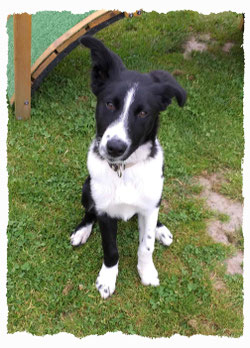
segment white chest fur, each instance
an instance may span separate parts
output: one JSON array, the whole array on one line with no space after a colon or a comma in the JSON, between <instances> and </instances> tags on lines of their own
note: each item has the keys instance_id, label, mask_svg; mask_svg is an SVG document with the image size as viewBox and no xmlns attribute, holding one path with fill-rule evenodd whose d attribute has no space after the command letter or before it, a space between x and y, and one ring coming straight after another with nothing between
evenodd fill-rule
<instances>
[{"instance_id":1,"label":"white chest fur","mask_svg":"<svg viewBox=\"0 0 250 348\"><path fill-rule=\"evenodd\" d=\"M136 163L132 166L125 169L121 177L118 177L117 173L111 169L107 162L99 158L97 154L93 150L93 144L90 148L88 156L88 168L91 178L91 191L98 213L106 213L110 216L127 220L137 213L145 213L155 208L161 196L163 184L162 170L163 160L163 151L158 143L158 151L155 157L144 160L141 160L141 153L147 149L140 147L127 161L131 163Z\"/></svg>"}]
</instances>

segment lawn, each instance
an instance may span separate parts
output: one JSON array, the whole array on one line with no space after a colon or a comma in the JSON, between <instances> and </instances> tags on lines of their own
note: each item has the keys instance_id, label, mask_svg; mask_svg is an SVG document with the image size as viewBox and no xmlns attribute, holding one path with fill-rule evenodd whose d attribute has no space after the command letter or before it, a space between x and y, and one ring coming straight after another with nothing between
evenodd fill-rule
<instances>
[{"instance_id":1,"label":"lawn","mask_svg":"<svg viewBox=\"0 0 250 348\"><path fill-rule=\"evenodd\" d=\"M116 291L110 299L103 301L95 288L95 282L102 263L101 237L97 226L87 243L81 247L73 249L69 242L70 234L81 219L83 212L80 201L82 184L87 176L86 159L88 147L95 133L95 98L90 89L90 55L87 49L80 47L71 52L46 78L32 100L32 116L29 121L21 122L15 120L13 109L9 106L8 139L8 175L9 203L7 296L9 313L8 318L8 332L26 331L36 335L54 334L60 332L69 332L78 337L116 331L150 337L169 337L176 333L188 336L196 334L238 337L243 334L243 279L241 274L228 275L224 261L238 251L234 243L226 245L214 241L207 232L207 223L215 214L199 196L202 187L194 183L194 178L215 173L225 173L226 183L220 186L220 193L233 200L242 201L241 165L244 151L243 116L243 97L244 53L242 47L243 34L239 27L241 16L233 12L205 15L190 11L162 13L145 13L139 18L125 19L99 32L96 36L121 57L128 68L145 72L158 69L165 69L172 73L188 93L188 102L182 110L175 101L161 116L159 139L165 152L165 182L160 217L174 235L174 242L168 249L156 243L154 261L159 273L160 287L146 287L141 284L136 270L138 239L137 221L134 217L128 223L119 222L118 244L120 257ZM205 39L203 34L209 35L206 51L192 53L184 59L184 45L191 36ZM226 42L234 42L230 52L224 52L222 48ZM238 242L243 251L243 237L241 232ZM215 286L215 280L224 285L220 288Z\"/></svg>"}]
</instances>

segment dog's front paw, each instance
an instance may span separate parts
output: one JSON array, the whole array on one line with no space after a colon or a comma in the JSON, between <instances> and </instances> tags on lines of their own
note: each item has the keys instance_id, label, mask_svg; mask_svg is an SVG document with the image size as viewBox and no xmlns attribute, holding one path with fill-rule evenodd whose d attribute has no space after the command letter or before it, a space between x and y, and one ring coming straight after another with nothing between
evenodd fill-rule
<instances>
[{"instance_id":1,"label":"dog's front paw","mask_svg":"<svg viewBox=\"0 0 250 348\"><path fill-rule=\"evenodd\" d=\"M170 246L173 241L173 236L166 226L162 225L156 228L156 233L155 238L162 244L166 246Z\"/></svg>"},{"instance_id":2,"label":"dog's front paw","mask_svg":"<svg viewBox=\"0 0 250 348\"><path fill-rule=\"evenodd\" d=\"M138 272L141 279L141 283L146 286L150 285L153 286L157 286L160 284L158 276L158 273L153 263L149 265L143 266L137 265Z\"/></svg>"},{"instance_id":3,"label":"dog's front paw","mask_svg":"<svg viewBox=\"0 0 250 348\"><path fill-rule=\"evenodd\" d=\"M82 244L86 243L86 242L89 237L91 233L92 228L92 224L91 224L84 226L77 230L78 231L73 232L70 238L70 242L72 246L78 246Z\"/></svg>"},{"instance_id":4,"label":"dog's front paw","mask_svg":"<svg viewBox=\"0 0 250 348\"><path fill-rule=\"evenodd\" d=\"M115 290L116 280L118 273L118 262L115 266L111 267L105 267L104 262L97 278L96 283L96 287L100 294L103 299L107 298L113 294Z\"/></svg>"}]
</instances>

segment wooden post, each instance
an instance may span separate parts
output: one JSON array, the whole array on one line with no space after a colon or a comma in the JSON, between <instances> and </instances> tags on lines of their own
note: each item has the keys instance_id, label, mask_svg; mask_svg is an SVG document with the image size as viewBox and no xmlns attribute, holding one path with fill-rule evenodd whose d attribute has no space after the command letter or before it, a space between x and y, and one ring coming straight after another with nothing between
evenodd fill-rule
<instances>
[{"instance_id":1,"label":"wooden post","mask_svg":"<svg viewBox=\"0 0 250 348\"><path fill-rule=\"evenodd\" d=\"M20 14L14 14L14 55L15 77L15 111L16 119L20 120L24 120L30 118L31 104L31 15L25 13Z\"/></svg>"}]
</instances>

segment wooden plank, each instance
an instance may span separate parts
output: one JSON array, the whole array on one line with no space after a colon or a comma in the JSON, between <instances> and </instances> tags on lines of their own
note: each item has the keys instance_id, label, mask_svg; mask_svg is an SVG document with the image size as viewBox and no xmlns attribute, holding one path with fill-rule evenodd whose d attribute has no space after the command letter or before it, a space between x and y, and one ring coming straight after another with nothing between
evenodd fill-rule
<instances>
[{"instance_id":1,"label":"wooden plank","mask_svg":"<svg viewBox=\"0 0 250 348\"><path fill-rule=\"evenodd\" d=\"M94 20L90 22L86 25L80 30L78 32L72 31L72 35L70 36L68 40L67 40L63 43L56 48L58 49L56 49L59 54L61 52L70 44L75 41L83 35L84 35L86 31L108 20L121 12L117 11L109 11L109 12Z\"/></svg>"},{"instance_id":2,"label":"wooden plank","mask_svg":"<svg viewBox=\"0 0 250 348\"><path fill-rule=\"evenodd\" d=\"M98 13L94 13L86 18L82 21L77 24L77 25L70 29L53 43L54 52L49 55L38 67L32 66L32 79L36 79L47 66L52 62L56 55L60 53L72 43L76 41L80 37L86 33L86 31L96 26L101 23L106 21L120 13L119 11L105 11L97 11Z\"/></svg>"},{"instance_id":3,"label":"wooden plank","mask_svg":"<svg viewBox=\"0 0 250 348\"><path fill-rule=\"evenodd\" d=\"M38 69L34 70L36 71L32 73L32 79L36 79L49 64L57 57L57 54L53 52L38 68Z\"/></svg>"},{"instance_id":4,"label":"wooden plank","mask_svg":"<svg viewBox=\"0 0 250 348\"><path fill-rule=\"evenodd\" d=\"M75 32L79 31L82 27L86 26L90 22L96 19L97 18L102 16L109 11L104 10L100 10L93 13L74 26L74 27L70 29L60 37L53 42L42 54L36 61L32 66L31 68L32 74L39 66L39 65L43 63L51 53L55 51L61 45L72 36Z\"/></svg>"},{"instance_id":5,"label":"wooden plank","mask_svg":"<svg viewBox=\"0 0 250 348\"><path fill-rule=\"evenodd\" d=\"M86 33L86 28L87 27L83 28L78 32L75 34L61 45L57 48L57 52L60 53L73 42L77 40L80 37Z\"/></svg>"},{"instance_id":6,"label":"wooden plank","mask_svg":"<svg viewBox=\"0 0 250 348\"><path fill-rule=\"evenodd\" d=\"M73 42L86 33L87 30L91 29L99 24L104 22L117 15L121 13L120 11L111 11L101 10L95 12L77 24L56 40L51 44L31 67L31 77L33 82L38 77L48 65L56 58L57 54L61 52ZM10 100L11 104L15 101L15 93Z\"/></svg>"},{"instance_id":7,"label":"wooden plank","mask_svg":"<svg viewBox=\"0 0 250 348\"><path fill-rule=\"evenodd\" d=\"M15 115L18 120L24 120L30 118L31 104L31 28L32 22L31 15L24 13L20 14L14 14L14 52L15 86Z\"/></svg>"},{"instance_id":8,"label":"wooden plank","mask_svg":"<svg viewBox=\"0 0 250 348\"><path fill-rule=\"evenodd\" d=\"M101 17L100 17L93 21L89 23L88 24L88 29L90 29L107 20L121 13L120 11L109 11L107 14Z\"/></svg>"}]
</instances>

